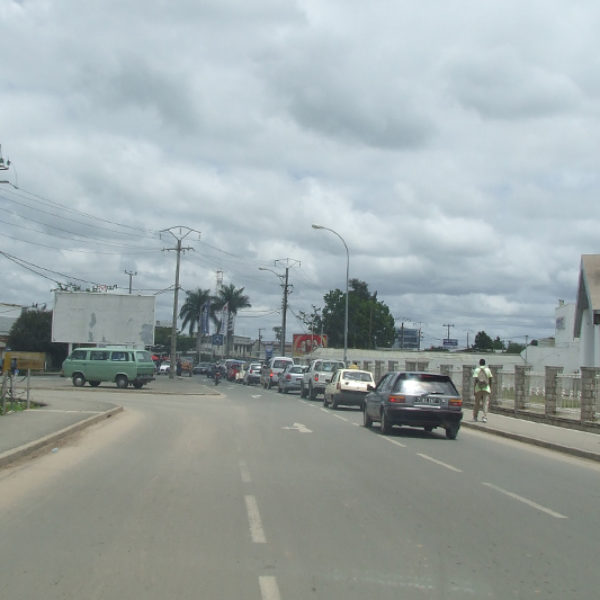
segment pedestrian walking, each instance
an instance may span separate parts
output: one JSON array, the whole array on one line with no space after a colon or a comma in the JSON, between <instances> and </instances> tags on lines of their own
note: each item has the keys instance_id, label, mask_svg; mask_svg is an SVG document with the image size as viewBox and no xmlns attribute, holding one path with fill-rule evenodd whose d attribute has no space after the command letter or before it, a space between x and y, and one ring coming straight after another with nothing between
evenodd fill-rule
<instances>
[{"instance_id":1,"label":"pedestrian walking","mask_svg":"<svg viewBox=\"0 0 600 600\"><path fill-rule=\"evenodd\" d=\"M482 422L487 422L487 414L491 392L492 372L486 365L486 361L482 358L479 362L479 366L473 370L474 392L474 397L473 420L477 422L480 409L482 413Z\"/></svg>"}]
</instances>

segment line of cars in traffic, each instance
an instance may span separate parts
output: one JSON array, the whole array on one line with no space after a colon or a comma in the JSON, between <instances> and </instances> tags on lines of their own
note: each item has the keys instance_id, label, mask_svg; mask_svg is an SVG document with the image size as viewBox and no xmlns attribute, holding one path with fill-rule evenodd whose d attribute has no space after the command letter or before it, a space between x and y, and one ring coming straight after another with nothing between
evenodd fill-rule
<instances>
[{"instance_id":1,"label":"line of cars in traffic","mask_svg":"<svg viewBox=\"0 0 600 600\"><path fill-rule=\"evenodd\" d=\"M256 373L260 363L251 364L246 373L254 366L251 380L243 381L247 383L258 383L267 390L276 386L279 393L298 391L301 397L316 400L320 394L323 399L323 405L335 409L342 405L359 407L363 414L363 425L368 428L378 421L382 434L389 434L394 426L405 426L418 427L430 432L437 428L444 428L447 439L456 439L463 415L461 395L448 375L424 372L392 371L384 374L376 384L371 371L361 370L355 363L349 367L341 360L314 359L308 366L295 364L292 358L284 357L275 357L260 366L260 374Z\"/></svg>"}]
</instances>

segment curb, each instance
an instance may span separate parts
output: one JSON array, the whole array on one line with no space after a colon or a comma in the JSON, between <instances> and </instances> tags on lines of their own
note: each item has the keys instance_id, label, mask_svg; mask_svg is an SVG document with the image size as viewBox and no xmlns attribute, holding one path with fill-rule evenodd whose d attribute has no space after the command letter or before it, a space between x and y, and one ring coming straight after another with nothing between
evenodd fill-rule
<instances>
[{"instance_id":1,"label":"curb","mask_svg":"<svg viewBox=\"0 0 600 600\"><path fill-rule=\"evenodd\" d=\"M115 407L99 414L93 415L83 420L68 426L58 431L13 449L4 452L0 454L0 467L3 467L16 460L31 454L44 447L55 443L61 439L96 423L113 416L124 410L122 406L115 406Z\"/></svg>"},{"instance_id":2,"label":"curb","mask_svg":"<svg viewBox=\"0 0 600 600\"><path fill-rule=\"evenodd\" d=\"M491 434L536 446L571 455L595 461L600 463L600 454L576 448L542 440L522 435L491 428L484 426L477 425L467 422L463 422L460 427L465 427L475 430Z\"/></svg>"}]
</instances>

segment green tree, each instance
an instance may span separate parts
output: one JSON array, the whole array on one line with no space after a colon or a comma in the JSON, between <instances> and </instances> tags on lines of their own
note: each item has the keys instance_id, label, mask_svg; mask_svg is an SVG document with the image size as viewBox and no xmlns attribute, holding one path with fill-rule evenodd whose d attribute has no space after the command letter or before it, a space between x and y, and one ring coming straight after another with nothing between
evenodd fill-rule
<instances>
[{"instance_id":1,"label":"green tree","mask_svg":"<svg viewBox=\"0 0 600 600\"><path fill-rule=\"evenodd\" d=\"M235 317L240 309L251 307L248 296L244 295L244 287L236 289L233 284L223 286L219 289L218 294L215 300L215 313L222 310L227 307L225 328L227 345L225 350L228 356L231 351L231 345L233 341Z\"/></svg>"},{"instance_id":2,"label":"green tree","mask_svg":"<svg viewBox=\"0 0 600 600\"><path fill-rule=\"evenodd\" d=\"M275 335L275 337L276 341L280 343L281 340L282 328L281 326L274 326L272 329Z\"/></svg>"},{"instance_id":3,"label":"green tree","mask_svg":"<svg viewBox=\"0 0 600 600\"><path fill-rule=\"evenodd\" d=\"M171 327L155 327L155 334L154 338L155 342L153 349L156 352L163 354L169 354L171 346ZM178 352L186 352L194 348L195 344L194 338L188 336L177 334L177 339L176 346Z\"/></svg>"},{"instance_id":4,"label":"green tree","mask_svg":"<svg viewBox=\"0 0 600 600\"><path fill-rule=\"evenodd\" d=\"M506 349L506 353L509 354L519 354L524 350L526 346L524 344L514 343L516 342L509 341Z\"/></svg>"},{"instance_id":5,"label":"green tree","mask_svg":"<svg viewBox=\"0 0 600 600\"><path fill-rule=\"evenodd\" d=\"M391 347L393 343L395 334L394 319L386 305L377 299L377 292L370 294L367 283L356 279L350 280L348 303L348 348L358 348ZM343 347L345 310L345 293L336 288L325 295L322 321L324 333L328 334L328 342L331 347Z\"/></svg>"},{"instance_id":6,"label":"green tree","mask_svg":"<svg viewBox=\"0 0 600 600\"><path fill-rule=\"evenodd\" d=\"M483 331L481 331L476 334L473 349L479 351L492 351L494 343L490 336Z\"/></svg>"},{"instance_id":7,"label":"green tree","mask_svg":"<svg viewBox=\"0 0 600 600\"><path fill-rule=\"evenodd\" d=\"M502 351L505 349L505 345L503 341L498 336L493 340L492 345L493 350L498 350Z\"/></svg>"},{"instance_id":8,"label":"green tree","mask_svg":"<svg viewBox=\"0 0 600 600\"><path fill-rule=\"evenodd\" d=\"M312 312L308 313L304 311L298 311L297 317L301 322L306 330L315 334L320 334L322 327L323 327L321 315L319 313L320 309L313 305L312 306Z\"/></svg>"},{"instance_id":9,"label":"green tree","mask_svg":"<svg viewBox=\"0 0 600 600\"><path fill-rule=\"evenodd\" d=\"M51 342L52 318L52 312L44 309L33 308L24 310L10 329L7 344L12 350L19 351L42 352L47 354L53 367L58 368L67 355L67 344Z\"/></svg>"},{"instance_id":10,"label":"green tree","mask_svg":"<svg viewBox=\"0 0 600 600\"><path fill-rule=\"evenodd\" d=\"M182 329L188 328L188 333L192 338L197 331L196 342L196 351L200 357L201 343L203 336L200 330L203 313L206 304L212 301L212 297L209 290L198 289L194 291L186 291L186 299L179 312L179 316L182 320L181 325Z\"/></svg>"}]
</instances>

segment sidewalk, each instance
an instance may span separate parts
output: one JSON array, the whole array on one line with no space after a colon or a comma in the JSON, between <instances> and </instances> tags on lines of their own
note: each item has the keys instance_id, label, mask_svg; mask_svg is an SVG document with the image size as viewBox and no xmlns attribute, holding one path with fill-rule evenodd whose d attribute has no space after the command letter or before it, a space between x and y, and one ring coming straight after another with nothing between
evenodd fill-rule
<instances>
[{"instance_id":1,"label":"sidewalk","mask_svg":"<svg viewBox=\"0 0 600 600\"><path fill-rule=\"evenodd\" d=\"M474 422L470 419L473 412L469 409L465 409L461 427L470 428L511 439L580 457L600 461L600 434L592 433L510 416L488 412L488 423Z\"/></svg>"},{"instance_id":2,"label":"sidewalk","mask_svg":"<svg viewBox=\"0 0 600 600\"><path fill-rule=\"evenodd\" d=\"M49 445L56 443L62 438L74 432L120 412L124 408L108 399L117 391L111 388L109 394L102 394L101 387L96 390L94 399L90 393L78 394L69 381L56 377L52 379L37 378L32 389L32 399L39 402L43 398L45 406L0 417L0 467ZM488 423L471 421L472 410L465 408L462 427L504 437L600 462L600 434L586 432L495 413L488 413ZM158 378L151 386L152 391L167 394L218 394L212 385L206 386L203 378L177 378L174 382L165 378Z\"/></svg>"},{"instance_id":3,"label":"sidewalk","mask_svg":"<svg viewBox=\"0 0 600 600\"><path fill-rule=\"evenodd\" d=\"M123 410L121 406L110 402L68 397L64 398L53 398L44 406L0 416L0 468L24 456L31 454L44 447L56 443L64 437L109 417Z\"/></svg>"},{"instance_id":4,"label":"sidewalk","mask_svg":"<svg viewBox=\"0 0 600 600\"><path fill-rule=\"evenodd\" d=\"M92 388L82 388L82 394L78 388L74 388L70 380L55 376L31 377L31 401L44 404L31 409L0 416L0 468L20 458L33 453L44 447L49 447L65 437L79 430L115 415L123 410L117 400L113 403L112 397L125 393L143 394L150 390L163 394L214 394L213 386L206 386L204 378L176 377L173 381L166 377L157 377L150 387L135 391L131 389L123 391L117 390L114 385L106 384L106 390L102 387L97 388L90 394ZM20 382L22 397L26 383L21 378Z\"/></svg>"}]
</instances>

